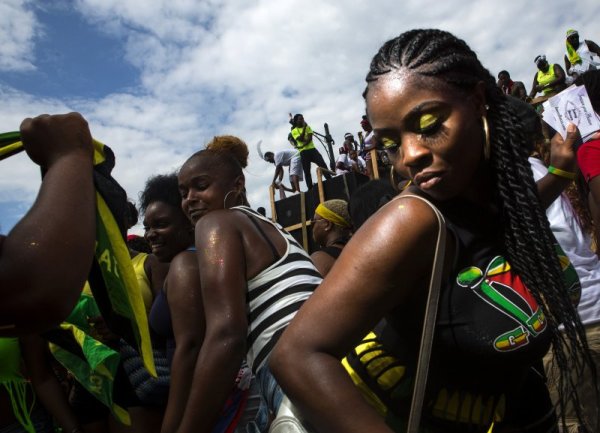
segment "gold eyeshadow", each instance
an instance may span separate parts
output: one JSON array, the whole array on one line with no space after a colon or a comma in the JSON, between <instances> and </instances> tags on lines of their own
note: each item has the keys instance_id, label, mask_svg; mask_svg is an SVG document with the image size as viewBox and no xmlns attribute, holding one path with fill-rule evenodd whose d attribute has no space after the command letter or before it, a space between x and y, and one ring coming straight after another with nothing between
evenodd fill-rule
<instances>
[{"instance_id":1,"label":"gold eyeshadow","mask_svg":"<svg viewBox=\"0 0 600 433\"><path fill-rule=\"evenodd\" d=\"M424 130L431 127L432 126L437 122L438 118L439 117L435 115L430 113L425 113L420 116L419 121L419 126L420 130Z\"/></svg>"},{"instance_id":2,"label":"gold eyeshadow","mask_svg":"<svg viewBox=\"0 0 600 433\"><path fill-rule=\"evenodd\" d=\"M397 145L396 142L388 138L383 137L381 140L380 140L384 148L387 149L398 146Z\"/></svg>"}]
</instances>

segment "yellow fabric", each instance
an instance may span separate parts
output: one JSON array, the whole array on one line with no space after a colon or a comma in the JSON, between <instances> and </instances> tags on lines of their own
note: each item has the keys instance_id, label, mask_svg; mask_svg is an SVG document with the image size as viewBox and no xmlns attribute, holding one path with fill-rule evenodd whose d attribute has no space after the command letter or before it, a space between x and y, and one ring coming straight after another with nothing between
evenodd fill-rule
<instances>
[{"instance_id":1,"label":"yellow fabric","mask_svg":"<svg viewBox=\"0 0 600 433\"><path fill-rule=\"evenodd\" d=\"M446 389L441 389L433 401L432 413L435 417L446 420L477 425L481 425L482 420L493 420L489 428L488 433L493 431L494 422L503 421L506 405L504 394L497 400L492 396L474 395L455 391L450 395ZM397 394L402 380L405 379L406 371L405 366L398 365L398 360L392 355L386 352L374 333L370 332L354 349L359 361L364 367L371 378L376 378L378 387L389 394ZM364 398L382 417L386 418L390 410L381 399L368 386L346 358L343 358L342 364L355 385L359 390Z\"/></svg>"},{"instance_id":2,"label":"yellow fabric","mask_svg":"<svg viewBox=\"0 0 600 433\"><path fill-rule=\"evenodd\" d=\"M345 220L342 216L325 207L323 204L319 204L316 209L315 213L325 219L339 226L344 228L348 228L351 226L349 222Z\"/></svg>"},{"instance_id":3,"label":"yellow fabric","mask_svg":"<svg viewBox=\"0 0 600 433\"><path fill-rule=\"evenodd\" d=\"M0 148L0 157L1 157L6 154L10 153L23 147L23 145L21 141L17 141L19 142L16 142Z\"/></svg>"},{"instance_id":4,"label":"yellow fabric","mask_svg":"<svg viewBox=\"0 0 600 433\"><path fill-rule=\"evenodd\" d=\"M124 282L126 289L124 295L128 298L128 302L122 307L130 307L139 331L139 349L145 367L153 378L157 376L152 349L147 316L141 292L138 287L137 278L133 268L129 251L124 241L113 243L113 251L114 257L110 257L108 251L99 251L97 246L96 256L100 265L105 267L106 271L113 274ZM105 223L106 231L110 238L122 240L117 223L102 196L97 191L97 212ZM118 311L120 305L114 303L113 307L116 312L126 317L130 316L128 310Z\"/></svg>"},{"instance_id":5,"label":"yellow fabric","mask_svg":"<svg viewBox=\"0 0 600 433\"><path fill-rule=\"evenodd\" d=\"M150 310L152 306L153 298L153 293L151 287L151 283L145 270L145 264L148 254L140 252L136 256L132 258L132 263L134 271L136 276L147 314L149 314Z\"/></svg>"},{"instance_id":6,"label":"yellow fabric","mask_svg":"<svg viewBox=\"0 0 600 433\"><path fill-rule=\"evenodd\" d=\"M372 350L380 345L375 334L371 331L354 349L360 358L361 363L365 364L370 376L374 377L378 377L378 383L383 390L388 390L397 385L400 380L404 377L405 369L403 366L395 366L379 377L379 373L387 368L397 360L390 355L384 356L383 350ZM365 399L381 416L385 417L388 411L387 407L362 379L359 374L355 371L346 358L344 358L341 363Z\"/></svg>"},{"instance_id":7,"label":"yellow fabric","mask_svg":"<svg viewBox=\"0 0 600 433\"><path fill-rule=\"evenodd\" d=\"M314 144L312 140L308 142L302 142L297 139L301 134L305 127L300 128L296 127L291 130L291 134L295 141L296 141L297 149L301 152L305 150L311 149L315 148ZM308 135L313 133L312 129L307 124L305 132L305 137Z\"/></svg>"},{"instance_id":8,"label":"yellow fabric","mask_svg":"<svg viewBox=\"0 0 600 433\"><path fill-rule=\"evenodd\" d=\"M572 65L574 65L582 62L581 58L578 53L567 40L566 42L566 48L569 61Z\"/></svg>"},{"instance_id":9,"label":"yellow fabric","mask_svg":"<svg viewBox=\"0 0 600 433\"><path fill-rule=\"evenodd\" d=\"M556 77L554 69L554 64L549 65L548 71L544 72L538 69L537 77L537 81L539 85L544 86L554 81ZM551 87L547 87L541 91L545 95L555 90Z\"/></svg>"}]
</instances>

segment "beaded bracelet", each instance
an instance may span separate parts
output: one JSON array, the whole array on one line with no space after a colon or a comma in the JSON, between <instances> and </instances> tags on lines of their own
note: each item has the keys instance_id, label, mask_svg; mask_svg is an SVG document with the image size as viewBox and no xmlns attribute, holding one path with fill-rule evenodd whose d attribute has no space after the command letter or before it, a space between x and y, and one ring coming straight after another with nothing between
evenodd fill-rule
<instances>
[{"instance_id":1,"label":"beaded bracelet","mask_svg":"<svg viewBox=\"0 0 600 433\"><path fill-rule=\"evenodd\" d=\"M567 179L571 180L575 180L576 178L576 173L571 172L560 169L550 165L548 168L548 172L557 176Z\"/></svg>"}]
</instances>

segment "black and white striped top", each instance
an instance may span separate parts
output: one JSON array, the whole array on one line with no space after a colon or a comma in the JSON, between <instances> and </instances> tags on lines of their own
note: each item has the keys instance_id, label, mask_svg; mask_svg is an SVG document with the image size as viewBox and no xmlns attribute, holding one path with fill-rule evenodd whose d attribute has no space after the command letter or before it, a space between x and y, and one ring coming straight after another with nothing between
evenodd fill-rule
<instances>
[{"instance_id":1,"label":"black and white striped top","mask_svg":"<svg viewBox=\"0 0 600 433\"><path fill-rule=\"evenodd\" d=\"M244 212L269 223L275 227L286 241L287 245L285 253L274 263L265 269L252 279L248 281L247 310L248 319L247 362L254 372L258 371L267 361L270 353L278 339L303 303L321 282L322 278L307 253L292 236L275 223L244 205L232 208Z\"/></svg>"}]
</instances>

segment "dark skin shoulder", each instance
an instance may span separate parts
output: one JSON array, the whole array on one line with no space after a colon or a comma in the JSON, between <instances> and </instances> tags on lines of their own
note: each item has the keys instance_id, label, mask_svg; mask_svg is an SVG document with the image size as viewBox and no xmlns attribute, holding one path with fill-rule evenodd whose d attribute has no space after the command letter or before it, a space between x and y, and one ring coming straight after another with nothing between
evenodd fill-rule
<instances>
[{"instance_id":1,"label":"dark skin shoulder","mask_svg":"<svg viewBox=\"0 0 600 433\"><path fill-rule=\"evenodd\" d=\"M206 330L202 347L198 354L186 410L181 420L177 433L210 432L219 413L230 391L246 353L246 342L248 326L246 310L247 281L256 275L275 261L271 249L249 218L240 211L216 210L202 217L196 224L197 257L200 273L200 281L206 319ZM285 241L271 225L255 219L275 246L280 256L285 250Z\"/></svg>"},{"instance_id":2,"label":"dark skin shoulder","mask_svg":"<svg viewBox=\"0 0 600 433\"><path fill-rule=\"evenodd\" d=\"M164 418L162 431L176 431L184 413L192 384L197 357L204 340L205 322L197 259L194 251L183 251L172 259L165 286L167 295L176 345L173 361L173 365L178 367L171 370L171 384L169 392L168 403Z\"/></svg>"},{"instance_id":3,"label":"dark skin shoulder","mask_svg":"<svg viewBox=\"0 0 600 433\"><path fill-rule=\"evenodd\" d=\"M311 258L316 267L320 274L324 277L327 275L331 268L334 264L336 260L335 258L325 252L321 251L316 251L311 254Z\"/></svg>"},{"instance_id":4,"label":"dark skin shoulder","mask_svg":"<svg viewBox=\"0 0 600 433\"><path fill-rule=\"evenodd\" d=\"M366 403L341 365L339 360L375 326L377 322L399 306L419 310L423 307L414 303L424 299L423 292L427 290L438 232L438 224L434 213L425 203L413 198L402 198L391 201L365 223L353 236L323 282L300 310L279 341L271 355L270 366L277 380L310 423L320 431L335 432L391 432L384 420ZM446 268L452 259L453 243L451 238L446 246ZM330 389L337 389L333 396Z\"/></svg>"},{"instance_id":5,"label":"dark skin shoulder","mask_svg":"<svg viewBox=\"0 0 600 433\"><path fill-rule=\"evenodd\" d=\"M148 255L144 263L144 269L150 281L153 294L153 298L156 298L159 292L162 288L167 275L169 271L169 263L164 263L159 261L157 257L153 254L148 254Z\"/></svg>"}]
</instances>

